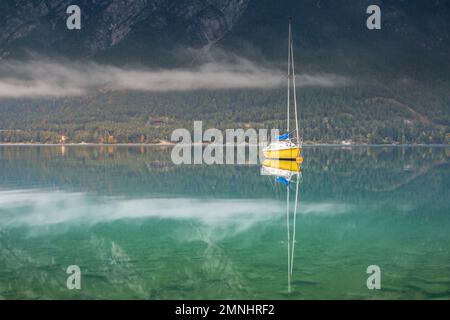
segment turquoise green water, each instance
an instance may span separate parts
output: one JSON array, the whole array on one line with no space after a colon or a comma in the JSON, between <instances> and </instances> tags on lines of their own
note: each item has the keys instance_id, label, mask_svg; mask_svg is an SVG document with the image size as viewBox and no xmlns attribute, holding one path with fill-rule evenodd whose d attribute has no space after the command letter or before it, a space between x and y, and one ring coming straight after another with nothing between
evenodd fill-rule
<instances>
[{"instance_id":1,"label":"turquoise green water","mask_svg":"<svg viewBox=\"0 0 450 320\"><path fill-rule=\"evenodd\" d=\"M288 269L286 207L286 187L261 174L258 166L203 165L177 166L170 162L170 148L146 147L33 147L1 146L0 151L0 298L5 299L102 299L201 299L232 298L255 299L450 299L450 148L400 147L305 147L295 228L296 234L290 290L288 287ZM67 290L66 267L77 264L81 270L81 290ZM370 264L381 267L381 290L368 290L366 269ZM290 194L294 193L296 185L291 185ZM293 219L290 223L292 239Z\"/></svg>"}]
</instances>

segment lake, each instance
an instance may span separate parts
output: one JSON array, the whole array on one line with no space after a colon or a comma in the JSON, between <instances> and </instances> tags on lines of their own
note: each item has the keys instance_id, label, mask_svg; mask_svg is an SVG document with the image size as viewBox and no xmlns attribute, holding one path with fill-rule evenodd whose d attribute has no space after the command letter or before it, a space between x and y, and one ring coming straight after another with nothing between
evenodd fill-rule
<instances>
[{"instance_id":1,"label":"lake","mask_svg":"<svg viewBox=\"0 0 450 320\"><path fill-rule=\"evenodd\" d=\"M173 165L170 159L171 147L137 146L0 146L0 298L5 299L450 299L450 147L304 147L304 161L295 181L299 180L297 210L294 216L296 182L287 186L269 175L262 175L259 165ZM75 264L81 269L81 290L68 290L66 268ZM372 265L380 266L381 274L381 290L369 290L366 283L369 276L366 269ZM286 201L288 189L291 197Z\"/></svg>"}]
</instances>

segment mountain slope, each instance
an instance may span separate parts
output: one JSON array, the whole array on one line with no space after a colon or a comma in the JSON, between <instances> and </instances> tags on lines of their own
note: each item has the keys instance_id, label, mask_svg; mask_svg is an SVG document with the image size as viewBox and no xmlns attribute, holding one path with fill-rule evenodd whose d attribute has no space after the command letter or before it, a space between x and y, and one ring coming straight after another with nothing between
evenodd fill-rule
<instances>
[{"instance_id":1,"label":"mountain slope","mask_svg":"<svg viewBox=\"0 0 450 320\"><path fill-rule=\"evenodd\" d=\"M275 0L179 0L175 1L149 0L132 1L106 0L84 0L76 2L82 10L82 29L77 31L67 30L65 9L74 1L64 0L17 0L0 3L0 57L15 56L37 51L47 55L56 54L82 59L91 58L121 64L132 61L154 66L158 63L170 66L180 62L191 62L188 50L179 52L179 48L220 48L254 60L285 61L285 50L288 16L293 18L294 43L303 64L310 68L356 72L366 71L383 73L383 69L410 69L413 63L419 72L438 72L443 69L448 70L450 63L448 57L450 50L450 4L446 1L355 0L342 2L322 0L285 1L281 3ZM365 26L367 17L366 8L372 4L379 4L382 14L382 30L370 31Z\"/></svg>"},{"instance_id":2,"label":"mountain slope","mask_svg":"<svg viewBox=\"0 0 450 320\"><path fill-rule=\"evenodd\" d=\"M230 30L245 10L248 0L179 0L175 1L151 0L98 0L86 0L74 2L69 0L49 0L43 1L27 0L2 3L0 9L1 24L0 39L0 57L23 55L30 51L74 57L79 59L97 57L115 50L119 52L125 47L134 49L125 53L127 54L126 60L137 59L145 55L155 59L157 55L176 46L186 46L200 47L219 40ZM66 25L66 8L72 4L78 4L81 10L81 30L67 30Z\"/></svg>"},{"instance_id":3,"label":"mountain slope","mask_svg":"<svg viewBox=\"0 0 450 320\"><path fill-rule=\"evenodd\" d=\"M297 72L308 75L338 75L348 80L344 86L302 86L298 91L302 132L306 140L321 142L337 142L350 139L361 142L382 143L448 143L450 120L450 18L450 3L446 1L362 0L337 1L327 0L278 1L274 0L189 0L171 1L143 0L139 1L89 0L77 1L82 9L82 31L68 31L65 27L65 9L71 0L25 0L0 3L0 65L12 59L22 61L37 53L41 56L107 64L169 70L196 67L202 63L231 58L231 67L239 68L235 61L244 60L253 67L263 66L276 71L286 69L287 19L292 16ZM169 138L172 130L179 127L191 128L193 120L203 120L207 125L223 129L246 126L283 128L285 97L285 88L201 90L182 92L142 92L97 88L79 97L13 99L0 97L0 142L28 141L57 142L61 134L68 135L72 142L106 142L111 134L117 142L152 142ZM382 30L369 31L366 27L366 7L371 4L379 4L382 12ZM0 68L0 80L11 76Z\"/></svg>"}]
</instances>

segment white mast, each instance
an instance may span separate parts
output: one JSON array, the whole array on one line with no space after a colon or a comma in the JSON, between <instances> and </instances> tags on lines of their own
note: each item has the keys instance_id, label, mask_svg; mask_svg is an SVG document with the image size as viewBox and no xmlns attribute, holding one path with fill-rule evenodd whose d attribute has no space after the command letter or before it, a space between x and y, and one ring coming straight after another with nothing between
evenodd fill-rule
<instances>
[{"instance_id":1,"label":"white mast","mask_svg":"<svg viewBox=\"0 0 450 320\"><path fill-rule=\"evenodd\" d=\"M287 80L288 78L287 95L287 132L289 133L290 112L290 72L291 68L290 64L291 54L291 22L289 19L289 28L288 47L288 73Z\"/></svg>"},{"instance_id":2,"label":"white mast","mask_svg":"<svg viewBox=\"0 0 450 320\"><path fill-rule=\"evenodd\" d=\"M288 264L287 268L288 272L287 278L288 277L288 291L290 294L291 290L291 263L290 259L291 257L290 234L290 230L289 211L290 211L289 206L290 197L289 194L289 185L287 185L287 189L286 214L287 236L287 240L288 260Z\"/></svg>"},{"instance_id":3,"label":"white mast","mask_svg":"<svg viewBox=\"0 0 450 320\"><path fill-rule=\"evenodd\" d=\"M295 115L296 131L297 143L300 143L299 134L299 128L297 111L296 92L295 73L294 61L293 50L293 46L291 42L291 47L290 47L292 58L291 56L292 62L292 70L293 86L294 104Z\"/></svg>"},{"instance_id":4,"label":"white mast","mask_svg":"<svg viewBox=\"0 0 450 320\"><path fill-rule=\"evenodd\" d=\"M292 276L294 260L294 253L296 237L296 220L298 204L299 183L299 176L297 176L296 187L295 200L295 204L293 218L293 230L291 251L291 255L290 264L291 262L290 268L290 272L291 276Z\"/></svg>"}]
</instances>

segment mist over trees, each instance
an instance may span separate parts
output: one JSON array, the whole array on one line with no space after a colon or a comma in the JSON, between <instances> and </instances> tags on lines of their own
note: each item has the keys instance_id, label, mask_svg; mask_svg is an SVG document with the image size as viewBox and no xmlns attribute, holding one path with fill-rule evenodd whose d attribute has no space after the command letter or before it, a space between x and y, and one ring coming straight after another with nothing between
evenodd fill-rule
<instances>
[{"instance_id":1,"label":"mist over trees","mask_svg":"<svg viewBox=\"0 0 450 320\"><path fill-rule=\"evenodd\" d=\"M286 127L286 98L285 88L265 90L256 89L153 93L133 92L99 92L80 97L44 99L11 99L0 104L0 142L5 143L23 142L46 143L60 143L63 135L67 143L156 143L162 140L169 140L173 130L180 127L193 131L193 121L202 120L204 128L232 129L237 128L278 128L282 130ZM319 143L339 143L343 140L350 140L354 143L370 143L385 144L398 143L443 144L448 143L450 98L444 87L425 88L415 83L396 87L356 85L336 88L299 88L298 95L300 129L305 141Z\"/></svg>"}]
</instances>

